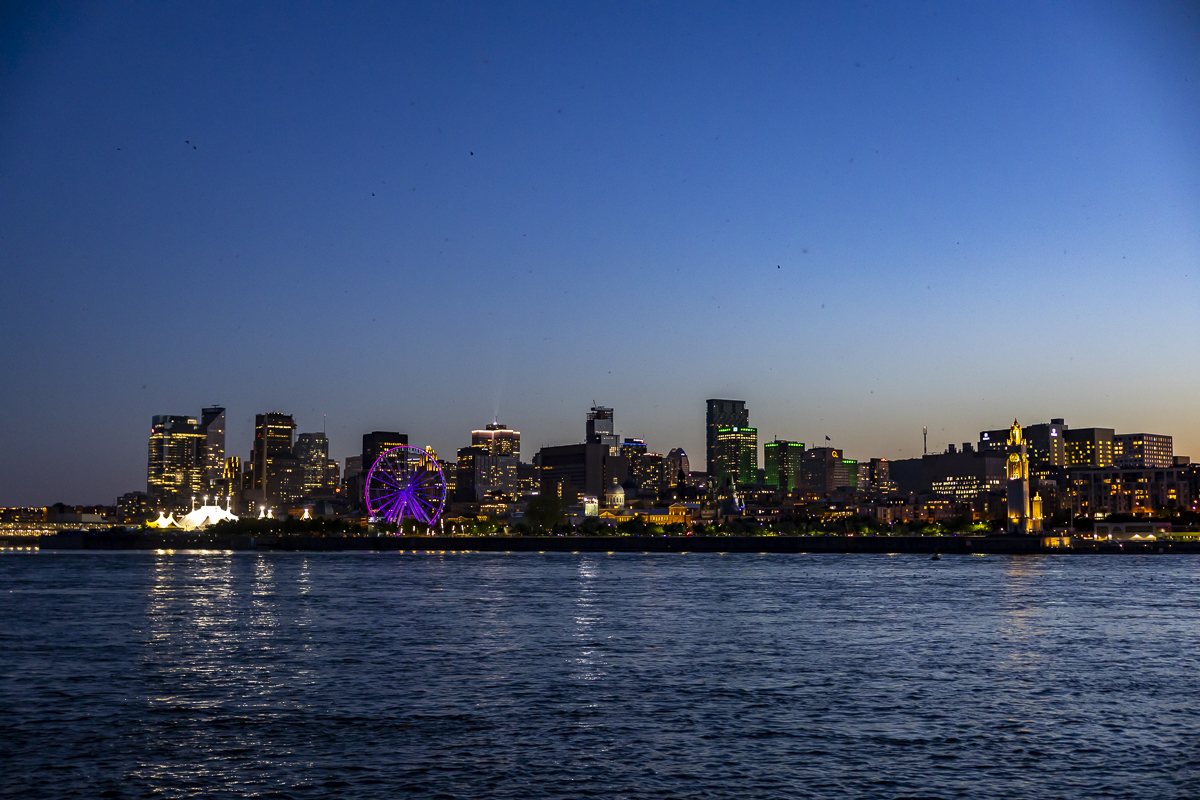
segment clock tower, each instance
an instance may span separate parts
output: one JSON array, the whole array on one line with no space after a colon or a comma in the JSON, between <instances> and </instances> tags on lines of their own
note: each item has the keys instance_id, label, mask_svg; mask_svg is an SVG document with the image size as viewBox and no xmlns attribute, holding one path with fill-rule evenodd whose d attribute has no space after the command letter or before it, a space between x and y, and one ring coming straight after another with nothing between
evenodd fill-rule
<instances>
[{"instance_id":1,"label":"clock tower","mask_svg":"<svg viewBox=\"0 0 1200 800\"><path fill-rule=\"evenodd\" d=\"M1007 490L1008 531L1012 533L1025 534L1041 531L1041 497L1030 498L1029 481L1029 466L1026 442L1019 424L1015 418L1009 434L1006 448L1008 453L1006 467L1008 481Z\"/></svg>"}]
</instances>

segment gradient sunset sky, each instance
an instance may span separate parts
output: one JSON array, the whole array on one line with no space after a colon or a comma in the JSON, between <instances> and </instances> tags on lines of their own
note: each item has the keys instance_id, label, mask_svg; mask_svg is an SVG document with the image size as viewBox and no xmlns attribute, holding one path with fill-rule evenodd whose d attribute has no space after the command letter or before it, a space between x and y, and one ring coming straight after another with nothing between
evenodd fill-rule
<instances>
[{"instance_id":1,"label":"gradient sunset sky","mask_svg":"<svg viewBox=\"0 0 1200 800\"><path fill-rule=\"evenodd\" d=\"M150 416L228 407L228 455L249 455L254 413L292 412L302 432L327 426L334 458L358 453L363 431L399 430L448 458L493 418L522 431L524 461L543 445L579 442L592 401L616 407L616 428L662 452L681 445L702 469L706 397L745 399L761 439L832 440L854 458L919 456L923 424L934 452L1018 420L1173 434L1176 453L1200 457L1200 7L1193 3L875 3L79 4L9 6L0 40L0 505L103 502L144 487Z\"/></svg>"}]
</instances>

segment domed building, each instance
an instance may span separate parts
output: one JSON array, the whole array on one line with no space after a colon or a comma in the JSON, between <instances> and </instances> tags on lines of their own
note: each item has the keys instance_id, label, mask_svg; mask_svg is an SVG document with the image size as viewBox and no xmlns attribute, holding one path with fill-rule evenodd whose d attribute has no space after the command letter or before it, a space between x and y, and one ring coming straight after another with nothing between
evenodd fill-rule
<instances>
[{"instance_id":1,"label":"domed building","mask_svg":"<svg viewBox=\"0 0 1200 800\"><path fill-rule=\"evenodd\" d=\"M617 482L615 478L613 478L612 484L605 493L605 505L609 508L624 508L626 499L625 491Z\"/></svg>"}]
</instances>

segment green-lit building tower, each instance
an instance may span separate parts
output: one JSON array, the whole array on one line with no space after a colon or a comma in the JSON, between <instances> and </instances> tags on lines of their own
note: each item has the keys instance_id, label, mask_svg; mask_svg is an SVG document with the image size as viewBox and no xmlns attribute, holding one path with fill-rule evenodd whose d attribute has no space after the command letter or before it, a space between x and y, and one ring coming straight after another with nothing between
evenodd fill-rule
<instances>
[{"instance_id":1,"label":"green-lit building tower","mask_svg":"<svg viewBox=\"0 0 1200 800\"><path fill-rule=\"evenodd\" d=\"M765 471L765 485L787 492L793 491L797 485L797 474L800 470L805 446L804 443L777 439L764 445Z\"/></svg>"},{"instance_id":2,"label":"green-lit building tower","mask_svg":"<svg viewBox=\"0 0 1200 800\"><path fill-rule=\"evenodd\" d=\"M718 428L716 438L716 470L709 476L713 478L713 486L722 491L730 484L743 485L752 485L756 483L758 466L757 455L757 429L749 427L729 426Z\"/></svg>"}]
</instances>

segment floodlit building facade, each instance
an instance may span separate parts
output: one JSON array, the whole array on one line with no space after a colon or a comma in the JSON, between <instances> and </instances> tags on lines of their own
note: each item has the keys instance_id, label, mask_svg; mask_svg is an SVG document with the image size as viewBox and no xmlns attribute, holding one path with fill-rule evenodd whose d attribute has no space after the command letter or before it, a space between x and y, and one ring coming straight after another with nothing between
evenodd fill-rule
<instances>
[{"instance_id":1,"label":"floodlit building facade","mask_svg":"<svg viewBox=\"0 0 1200 800\"><path fill-rule=\"evenodd\" d=\"M169 415L154 415L152 419L152 428L148 445L147 494L157 508L166 510L185 509L190 510L192 496L205 490L205 433L197 418Z\"/></svg>"}]
</instances>

